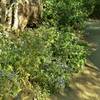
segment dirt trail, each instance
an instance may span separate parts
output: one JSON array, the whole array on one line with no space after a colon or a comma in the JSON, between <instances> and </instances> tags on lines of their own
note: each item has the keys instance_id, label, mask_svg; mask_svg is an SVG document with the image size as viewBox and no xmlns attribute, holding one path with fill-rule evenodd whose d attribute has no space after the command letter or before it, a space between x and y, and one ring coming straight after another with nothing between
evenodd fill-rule
<instances>
[{"instance_id":1,"label":"dirt trail","mask_svg":"<svg viewBox=\"0 0 100 100\"><path fill-rule=\"evenodd\" d=\"M89 59L91 63L87 66L85 67L84 72L83 72L79 75L75 75L76 78L73 78L71 84L70 83L70 88L65 90L65 91L60 94L56 96L54 96L53 95L52 100L100 100L100 21L96 20L98 21L89 21L86 26L86 37L87 37L86 39L88 40L89 44L91 44L95 46L94 50L90 56L87 58Z\"/></svg>"}]
</instances>

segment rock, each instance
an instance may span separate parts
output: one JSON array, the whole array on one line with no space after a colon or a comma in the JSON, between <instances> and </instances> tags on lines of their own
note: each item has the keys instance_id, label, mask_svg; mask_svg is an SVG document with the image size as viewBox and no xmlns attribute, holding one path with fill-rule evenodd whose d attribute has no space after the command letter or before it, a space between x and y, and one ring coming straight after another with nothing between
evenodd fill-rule
<instances>
[{"instance_id":1,"label":"rock","mask_svg":"<svg viewBox=\"0 0 100 100\"><path fill-rule=\"evenodd\" d=\"M40 0L1 0L0 5L0 21L1 23L6 25L6 29L9 30L19 30L23 31L26 26L28 25L31 26L29 25L33 26L32 25L34 26L34 24L36 25L40 22L42 13L42 1Z\"/></svg>"}]
</instances>

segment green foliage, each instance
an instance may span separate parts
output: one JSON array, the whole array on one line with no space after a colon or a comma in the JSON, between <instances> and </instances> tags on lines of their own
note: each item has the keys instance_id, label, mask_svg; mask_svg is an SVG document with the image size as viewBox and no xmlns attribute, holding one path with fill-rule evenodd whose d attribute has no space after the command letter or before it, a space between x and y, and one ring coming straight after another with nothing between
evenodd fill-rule
<instances>
[{"instance_id":1,"label":"green foliage","mask_svg":"<svg viewBox=\"0 0 100 100\"><path fill-rule=\"evenodd\" d=\"M57 58L58 59L59 57L59 61L63 63L61 64L66 66L64 67L68 67L67 73L70 72L70 73L74 72L78 72L84 65L85 58L84 60L85 57L86 59L86 50L85 52L86 48L82 45L80 45L80 41L78 37L75 36L75 34L67 32L65 33L60 34L59 39L55 42L57 43L53 44L53 48L54 54Z\"/></svg>"},{"instance_id":2,"label":"green foliage","mask_svg":"<svg viewBox=\"0 0 100 100\"><path fill-rule=\"evenodd\" d=\"M85 0L44 0L44 15L43 19L44 17L47 23L48 21L50 25L56 25L62 28L62 27L66 27L70 26L74 28L74 29L78 29L82 27L84 22L89 14L93 11L94 3L95 0L87 0L89 1Z\"/></svg>"},{"instance_id":3,"label":"green foliage","mask_svg":"<svg viewBox=\"0 0 100 100\"><path fill-rule=\"evenodd\" d=\"M57 92L61 89L66 87L66 85L68 85L69 80L73 74L74 73L78 72L83 68L87 54L87 48L81 43L79 37L75 35L77 34L76 30L80 30L89 14L91 13L91 9L93 8L94 1L88 0L43 0L44 8L43 21L43 25L38 28L33 30L29 30L22 32L20 32L20 34L19 38L13 37L13 35L7 36L10 34L4 33L6 32L2 33L3 31L2 26L0 26L1 33L0 34L0 96L2 96L5 94L9 95L9 94L13 95L17 95L19 91L26 87L30 88L34 91L36 99L39 100L45 100L46 96L52 93Z\"/></svg>"},{"instance_id":4,"label":"green foliage","mask_svg":"<svg viewBox=\"0 0 100 100\"><path fill-rule=\"evenodd\" d=\"M59 32L54 28L41 27L39 28L31 31L31 30L23 32L22 32L20 37L15 39L13 38L6 37L5 35L0 35L0 95L2 95L5 93L16 95L23 87L28 81L34 88L34 84L36 84L41 87L42 91L46 90L50 93L56 92L60 89L65 87L67 84L69 79L73 73L77 72L81 69L84 64L86 55L85 47L79 44L79 38L78 38L72 33L67 33L69 32L63 33Z\"/></svg>"}]
</instances>

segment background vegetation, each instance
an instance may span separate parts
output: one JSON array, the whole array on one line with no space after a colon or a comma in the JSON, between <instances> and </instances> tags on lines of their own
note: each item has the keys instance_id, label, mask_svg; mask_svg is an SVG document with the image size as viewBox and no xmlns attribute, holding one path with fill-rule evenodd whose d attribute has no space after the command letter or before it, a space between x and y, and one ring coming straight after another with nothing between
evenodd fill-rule
<instances>
[{"instance_id":1,"label":"background vegetation","mask_svg":"<svg viewBox=\"0 0 100 100\"><path fill-rule=\"evenodd\" d=\"M51 94L54 93L59 92L59 90L66 87L69 83L69 79L72 77L73 73L79 72L84 66L87 54L87 48L85 44L80 41L80 37L78 37L78 34L80 34L82 29L83 29L84 23L87 19L88 16L92 13L94 6L94 0L59 0L43 0L43 16L42 23L38 28L25 30L24 32L20 32L20 34L19 38L13 37L12 36L12 35L9 37L6 32L2 32L2 28L1 26L0 41L0 95L1 97L5 95L11 95L16 96L19 92L25 88L31 89L34 93L34 97L38 100L46 100L46 96Z\"/></svg>"},{"instance_id":2,"label":"background vegetation","mask_svg":"<svg viewBox=\"0 0 100 100\"><path fill-rule=\"evenodd\" d=\"M94 17L96 19L100 19L100 0L96 0L95 3L95 7L93 13L92 12L91 17Z\"/></svg>"}]
</instances>

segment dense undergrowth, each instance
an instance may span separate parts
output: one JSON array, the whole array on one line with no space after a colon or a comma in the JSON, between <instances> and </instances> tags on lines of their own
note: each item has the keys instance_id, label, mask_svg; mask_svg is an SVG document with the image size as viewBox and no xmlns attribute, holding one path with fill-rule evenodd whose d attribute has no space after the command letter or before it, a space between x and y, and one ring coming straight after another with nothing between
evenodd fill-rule
<instances>
[{"instance_id":1,"label":"dense undergrowth","mask_svg":"<svg viewBox=\"0 0 100 100\"><path fill-rule=\"evenodd\" d=\"M84 24L84 22L91 11L88 9L88 5L91 9L93 7L91 2L84 0L60 0L62 1L54 0L45 0L44 3L44 11L43 16L42 25L35 29L28 29L27 31L21 32L20 31L20 35L18 38L10 36L10 37L4 32L0 32L0 96L6 95L11 95L16 96L20 90L21 91L24 87L31 89L34 93L34 97L38 100L46 100L46 96L53 93L59 92L60 89L64 88L69 84L69 80L73 74L74 73L79 72L83 67L84 66L87 54L87 48L84 43L81 43L79 38L77 34L81 33L82 28Z\"/></svg>"},{"instance_id":2,"label":"dense undergrowth","mask_svg":"<svg viewBox=\"0 0 100 100\"><path fill-rule=\"evenodd\" d=\"M100 0L96 0L94 10L90 17L96 19L100 19Z\"/></svg>"}]
</instances>

